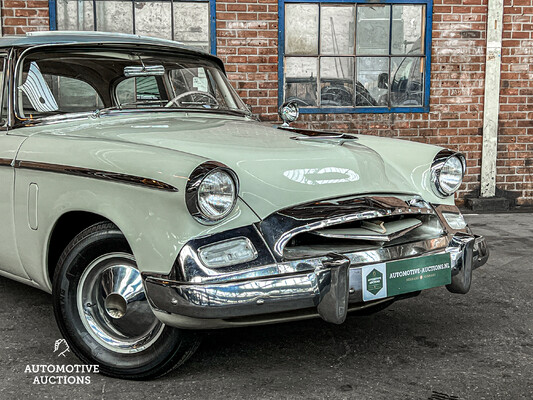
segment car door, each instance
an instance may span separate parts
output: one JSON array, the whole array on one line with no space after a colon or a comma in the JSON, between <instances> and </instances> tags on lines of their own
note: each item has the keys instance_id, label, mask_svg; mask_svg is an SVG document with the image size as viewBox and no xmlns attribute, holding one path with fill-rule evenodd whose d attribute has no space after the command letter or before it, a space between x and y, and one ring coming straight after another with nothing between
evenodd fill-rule
<instances>
[{"instance_id":1,"label":"car door","mask_svg":"<svg viewBox=\"0 0 533 400\"><path fill-rule=\"evenodd\" d=\"M8 112L8 83L9 77L6 78L6 74L8 62L7 53L0 52L0 102L1 106L0 123L0 271L21 278L28 278L21 264L16 248L14 221L14 189L15 171L12 165L17 153L18 149L26 138L17 134L16 130L8 130L7 118Z\"/></svg>"}]
</instances>

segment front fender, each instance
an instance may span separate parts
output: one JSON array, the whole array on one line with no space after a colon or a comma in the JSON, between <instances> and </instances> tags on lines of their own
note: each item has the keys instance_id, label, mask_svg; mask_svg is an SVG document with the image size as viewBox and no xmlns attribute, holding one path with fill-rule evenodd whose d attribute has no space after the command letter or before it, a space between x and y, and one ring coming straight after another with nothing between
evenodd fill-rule
<instances>
[{"instance_id":1,"label":"front fender","mask_svg":"<svg viewBox=\"0 0 533 400\"><path fill-rule=\"evenodd\" d=\"M28 140L17 159L47 164L67 164L140 176L143 172L148 180L158 179L173 186L177 191L171 191L155 187L107 180L70 174L68 170L57 172L28 168L17 168L15 190L15 231L17 251L30 278L46 291L51 291L51 284L48 274L47 257L50 240L54 227L61 216L73 211L84 211L99 215L116 224L125 236L132 249L140 270L164 274L168 274L182 246L192 238L242 226L257 222L258 218L240 198L232 213L222 222L213 226L203 226L190 216L185 203L185 187L188 175L202 160L197 157L167 150L158 151L140 146L129 152L124 144L77 140L77 145L66 149L63 143L69 140L55 140L51 137L41 137L40 140ZM37 199L29 198L35 195L35 190L29 191L30 183L38 186ZM29 223L32 215L37 217L37 225ZM171 167L175 171L170 174Z\"/></svg>"}]
</instances>

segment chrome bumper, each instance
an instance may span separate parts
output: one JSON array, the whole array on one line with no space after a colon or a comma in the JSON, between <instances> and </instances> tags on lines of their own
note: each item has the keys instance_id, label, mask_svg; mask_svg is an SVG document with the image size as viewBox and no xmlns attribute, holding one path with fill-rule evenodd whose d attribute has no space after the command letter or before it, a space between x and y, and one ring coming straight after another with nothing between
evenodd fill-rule
<instances>
[{"instance_id":1,"label":"chrome bumper","mask_svg":"<svg viewBox=\"0 0 533 400\"><path fill-rule=\"evenodd\" d=\"M450 253L452 265L452 282L447 287L449 291L456 293L467 293L470 287L472 270L484 264L488 257L488 250L483 237L457 232L451 239L445 238L444 247L427 251L415 251L416 246L408 253L400 251L394 258L370 262L358 263L360 259L357 254L334 254L311 260L302 260L300 265L313 266L311 270L264 277L260 276L221 282L211 282L197 283L173 281L156 276L144 275L145 289L155 314L162 321L168 325L188 329L210 329L296 320L318 316L329 322L342 323L351 309L361 309L386 301L394 301L393 297L370 302L363 303L362 276L362 267L372 263L417 257L432 254Z\"/></svg>"}]
</instances>

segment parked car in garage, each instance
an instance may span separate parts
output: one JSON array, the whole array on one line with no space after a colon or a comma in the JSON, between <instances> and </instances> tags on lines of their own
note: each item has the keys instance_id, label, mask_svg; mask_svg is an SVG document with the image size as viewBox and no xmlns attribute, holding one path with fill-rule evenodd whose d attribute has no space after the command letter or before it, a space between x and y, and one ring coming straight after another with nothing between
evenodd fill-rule
<instances>
[{"instance_id":1,"label":"parked car in garage","mask_svg":"<svg viewBox=\"0 0 533 400\"><path fill-rule=\"evenodd\" d=\"M287 103L279 111L285 123L277 128L257 123L229 83L220 59L169 41L126 35L56 32L0 40L2 88L2 128L0 142L0 274L51 293L58 326L73 351L83 362L100 365L101 373L120 378L145 379L161 376L184 362L199 345L199 330L247 326L318 317L332 323L342 323L350 311L381 309L396 300L417 295L423 290L445 285L453 293L465 293L470 289L472 270L485 263L488 254L484 239L472 233L454 202L454 193L460 187L467 163L461 154L434 146L379 137L302 130L286 126L297 117L297 105Z\"/></svg>"}]
</instances>

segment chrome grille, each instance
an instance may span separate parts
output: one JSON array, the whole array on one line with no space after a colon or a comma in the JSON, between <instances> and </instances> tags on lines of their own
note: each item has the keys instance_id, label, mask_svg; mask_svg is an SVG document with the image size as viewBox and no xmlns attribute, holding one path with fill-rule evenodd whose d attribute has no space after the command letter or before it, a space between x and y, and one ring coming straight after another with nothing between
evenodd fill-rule
<instances>
[{"instance_id":1,"label":"chrome grille","mask_svg":"<svg viewBox=\"0 0 533 400\"><path fill-rule=\"evenodd\" d=\"M331 252L338 253L344 253L377 249L443 236L444 232L437 216L433 215L397 215L335 225L324 229L319 229L294 235L284 248L283 257L288 260L320 256ZM368 223L372 223L379 227L383 225L383 231L378 233L368 227ZM387 231L396 226L406 227L403 229Z\"/></svg>"},{"instance_id":2,"label":"chrome grille","mask_svg":"<svg viewBox=\"0 0 533 400\"><path fill-rule=\"evenodd\" d=\"M299 258L320 256L332 252L342 253L383 247L418 240L430 239L444 235L444 231L432 206L420 198L407 195L395 196L347 197L313 202L285 209L273 214L260 223L258 227L266 241L279 261ZM403 225L406 229L393 230L392 234L377 238L374 233L371 238L362 234L363 222L371 223L396 224ZM334 234L343 230L359 233L359 238L355 233L348 238ZM414 224L409 226L409 220Z\"/></svg>"}]
</instances>

